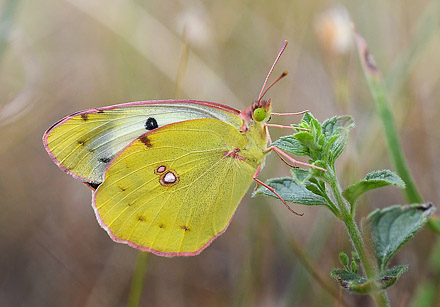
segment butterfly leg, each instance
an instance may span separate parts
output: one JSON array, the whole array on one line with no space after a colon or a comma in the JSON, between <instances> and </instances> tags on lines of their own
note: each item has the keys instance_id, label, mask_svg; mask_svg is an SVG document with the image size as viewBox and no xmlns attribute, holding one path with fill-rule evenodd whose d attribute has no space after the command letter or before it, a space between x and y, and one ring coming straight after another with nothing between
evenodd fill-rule
<instances>
[{"instance_id":1,"label":"butterfly leg","mask_svg":"<svg viewBox=\"0 0 440 307\"><path fill-rule=\"evenodd\" d=\"M303 216L303 213L298 213L292 209L280 195L272 188L257 178L256 178L258 175L261 169L261 168L259 165L253 177L253 179L258 183L256 184L260 184L265 187L274 194L276 195L289 211L299 216Z\"/></svg>"},{"instance_id":2,"label":"butterfly leg","mask_svg":"<svg viewBox=\"0 0 440 307\"><path fill-rule=\"evenodd\" d=\"M266 127L271 127L282 128L286 128L299 130L306 131L310 132L312 130L305 128L299 127L289 126L274 124L265 124Z\"/></svg>"},{"instance_id":3,"label":"butterfly leg","mask_svg":"<svg viewBox=\"0 0 440 307\"><path fill-rule=\"evenodd\" d=\"M268 151L273 150L279 155L284 157L289 161L295 164L297 164L318 169L322 171L327 171L326 169L307 163L296 160L290 156L280 149L274 146L272 146L267 149Z\"/></svg>"},{"instance_id":4,"label":"butterfly leg","mask_svg":"<svg viewBox=\"0 0 440 307\"><path fill-rule=\"evenodd\" d=\"M266 127L270 127L285 128L301 130L306 131L312 131L309 129L305 128L288 126L275 124L265 124ZM292 113L281 113L271 112L271 115L284 116L297 115L301 115L310 112L309 110L305 110L303 111Z\"/></svg>"}]
</instances>

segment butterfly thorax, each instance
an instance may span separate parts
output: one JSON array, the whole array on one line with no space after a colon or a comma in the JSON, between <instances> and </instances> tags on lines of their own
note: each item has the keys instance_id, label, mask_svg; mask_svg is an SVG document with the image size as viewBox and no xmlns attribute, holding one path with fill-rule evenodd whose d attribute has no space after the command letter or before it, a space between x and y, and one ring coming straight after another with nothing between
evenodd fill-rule
<instances>
[{"instance_id":1,"label":"butterfly thorax","mask_svg":"<svg viewBox=\"0 0 440 307\"><path fill-rule=\"evenodd\" d=\"M241 128L241 132L246 141L246 146L240 150L240 156L244 158L250 164L256 167L260 165L263 166L266 153L267 155L267 145L269 138L265 125L270 118L271 104L270 99L268 100L255 101L246 109L240 112L240 116L243 120L243 124ZM261 120L257 120L254 115L255 110L260 108L264 110L265 114L264 118Z\"/></svg>"}]
</instances>

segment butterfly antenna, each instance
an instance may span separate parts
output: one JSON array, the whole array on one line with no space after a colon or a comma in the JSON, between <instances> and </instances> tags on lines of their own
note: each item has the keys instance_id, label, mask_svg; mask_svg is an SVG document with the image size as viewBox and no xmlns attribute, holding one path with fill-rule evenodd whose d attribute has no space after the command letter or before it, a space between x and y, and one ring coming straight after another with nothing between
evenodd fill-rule
<instances>
[{"instance_id":1,"label":"butterfly antenna","mask_svg":"<svg viewBox=\"0 0 440 307\"><path fill-rule=\"evenodd\" d=\"M265 95L271 87L281 79L287 75L289 73L286 71L284 71L276 80L271 83L263 93L259 99L258 101L260 101Z\"/></svg>"},{"instance_id":2,"label":"butterfly antenna","mask_svg":"<svg viewBox=\"0 0 440 307\"><path fill-rule=\"evenodd\" d=\"M268 74L267 75L263 85L260 92L258 99L258 101L260 101L266 93L269 88L278 81L286 75L288 74L285 72L274 82L270 85L266 91L264 90L266 86L268 80L274 68L280 57L284 51L289 41L285 40L282 47L271 68Z\"/></svg>"},{"instance_id":3,"label":"butterfly antenna","mask_svg":"<svg viewBox=\"0 0 440 307\"><path fill-rule=\"evenodd\" d=\"M291 113L281 113L271 112L271 115L286 116L296 115L300 115L310 112L309 110L305 110L303 111Z\"/></svg>"}]
</instances>

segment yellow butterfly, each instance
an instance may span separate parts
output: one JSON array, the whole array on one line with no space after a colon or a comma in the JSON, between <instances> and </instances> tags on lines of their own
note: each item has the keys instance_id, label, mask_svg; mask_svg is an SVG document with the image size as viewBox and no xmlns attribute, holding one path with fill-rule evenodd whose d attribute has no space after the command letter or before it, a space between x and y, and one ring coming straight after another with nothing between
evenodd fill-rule
<instances>
[{"instance_id":1,"label":"yellow butterfly","mask_svg":"<svg viewBox=\"0 0 440 307\"><path fill-rule=\"evenodd\" d=\"M266 147L270 139L267 129L267 123L271 115L271 100L261 100L269 88L286 74L285 72L263 92L273 68L287 45L286 40L267 76L258 99L243 111L215 103L195 100L171 100L135 102L81 111L65 117L44 132L43 143L52 160L64 171L88 185L93 191L92 205L99 223L114 241L124 243L136 248L163 256L189 256L198 254L225 231L240 201L253 181L264 184L255 177L264 165L265 156L273 149L284 155L278 148Z\"/></svg>"}]
</instances>

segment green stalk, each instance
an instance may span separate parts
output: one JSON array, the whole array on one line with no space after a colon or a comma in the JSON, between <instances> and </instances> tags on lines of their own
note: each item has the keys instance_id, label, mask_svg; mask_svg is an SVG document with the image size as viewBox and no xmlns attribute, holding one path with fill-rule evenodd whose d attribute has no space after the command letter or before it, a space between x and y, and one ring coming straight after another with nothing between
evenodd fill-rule
<instances>
[{"instance_id":1,"label":"green stalk","mask_svg":"<svg viewBox=\"0 0 440 307\"><path fill-rule=\"evenodd\" d=\"M413 180L405 159L398 135L393 116L388 104L386 88L381 73L376 66L371 54L369 53L367 45L364 39L359 34L355 33L355 37L358 45L358 50L365 76L367 80L370 90L383 126L390 154L390 158L392 163L396 169L397 173L405 183L406 187L404 191L406 199L411 203L422 203L423 201Z\"/></svg>"},{"instance_id":2,"label":"green stalk","mask_svg":"<svg viewBox=\"0 0 440 307\"><path fill-rule=\"evenodd\" d=\"M402 179L406 185L404 192L406 200L410 203L424 203L423 199L418 190L414 182L403 153L403 150L399 140L398 134L392 113L389 107L385 82L380 71L377 67L365 41L359 34L355 33L356 40L359 54L363 70L380 118L383 126L388 146L390 159L395 168L397 173ZM432 215L428 222L428 227L437 233L440 233L440 221L437 215Z\"/></svg>"},{"instance_id":3,"label":"green stalk","mask_svg":"<svg viewBox=\"0 0 440 307\"><path fill-rule=\"evenodd\" d=\"M345 225L351 240L352 244L360 259L361 264L365 272L366 276L370 279L373 279L379 274L373 260L372 261L366 251L365 244L359 229L352 215L350 213L350 206L342 195L342 190L335 174L335 170L329 167L325 176L327 182L330 186L333 195L340 212L340 219ZM370 294L377 305L381 307L389 306L389 301L385 290Z\"/></svg>"},{"instance_id":4,"label":"green stalk","mask_svg":"<svg viewBox=\"0 0 440 307\"><path fill-rule=\"evenodd\" d=\"M372 56L368 50L367 44L365 41L359 34L355 33L355 36L362 65L364 72L366 78L384 129L385 136L387 140L391 161L396 169L397 173L405 183L406 187L404 191L406 199L411 203L422 203L423 201L422 197L417 189L407 165L399 139L393 115L388 105L387 93L381 72L377 68Z\"/></svg>"},{"instance_id":5,"label":"green stalk","mask_svg":"<svg viewBox=\"0 0 440 307\"><path fill-rule=\"evenodd\" d=\"M148 253L140 251L138 254L137 261L135 269L132 280L129 294L128 305L130 307L135 307L139 306L140 300L142 293L144 281L146 275L148 259Z\"/></svg>"}]
</instances>

